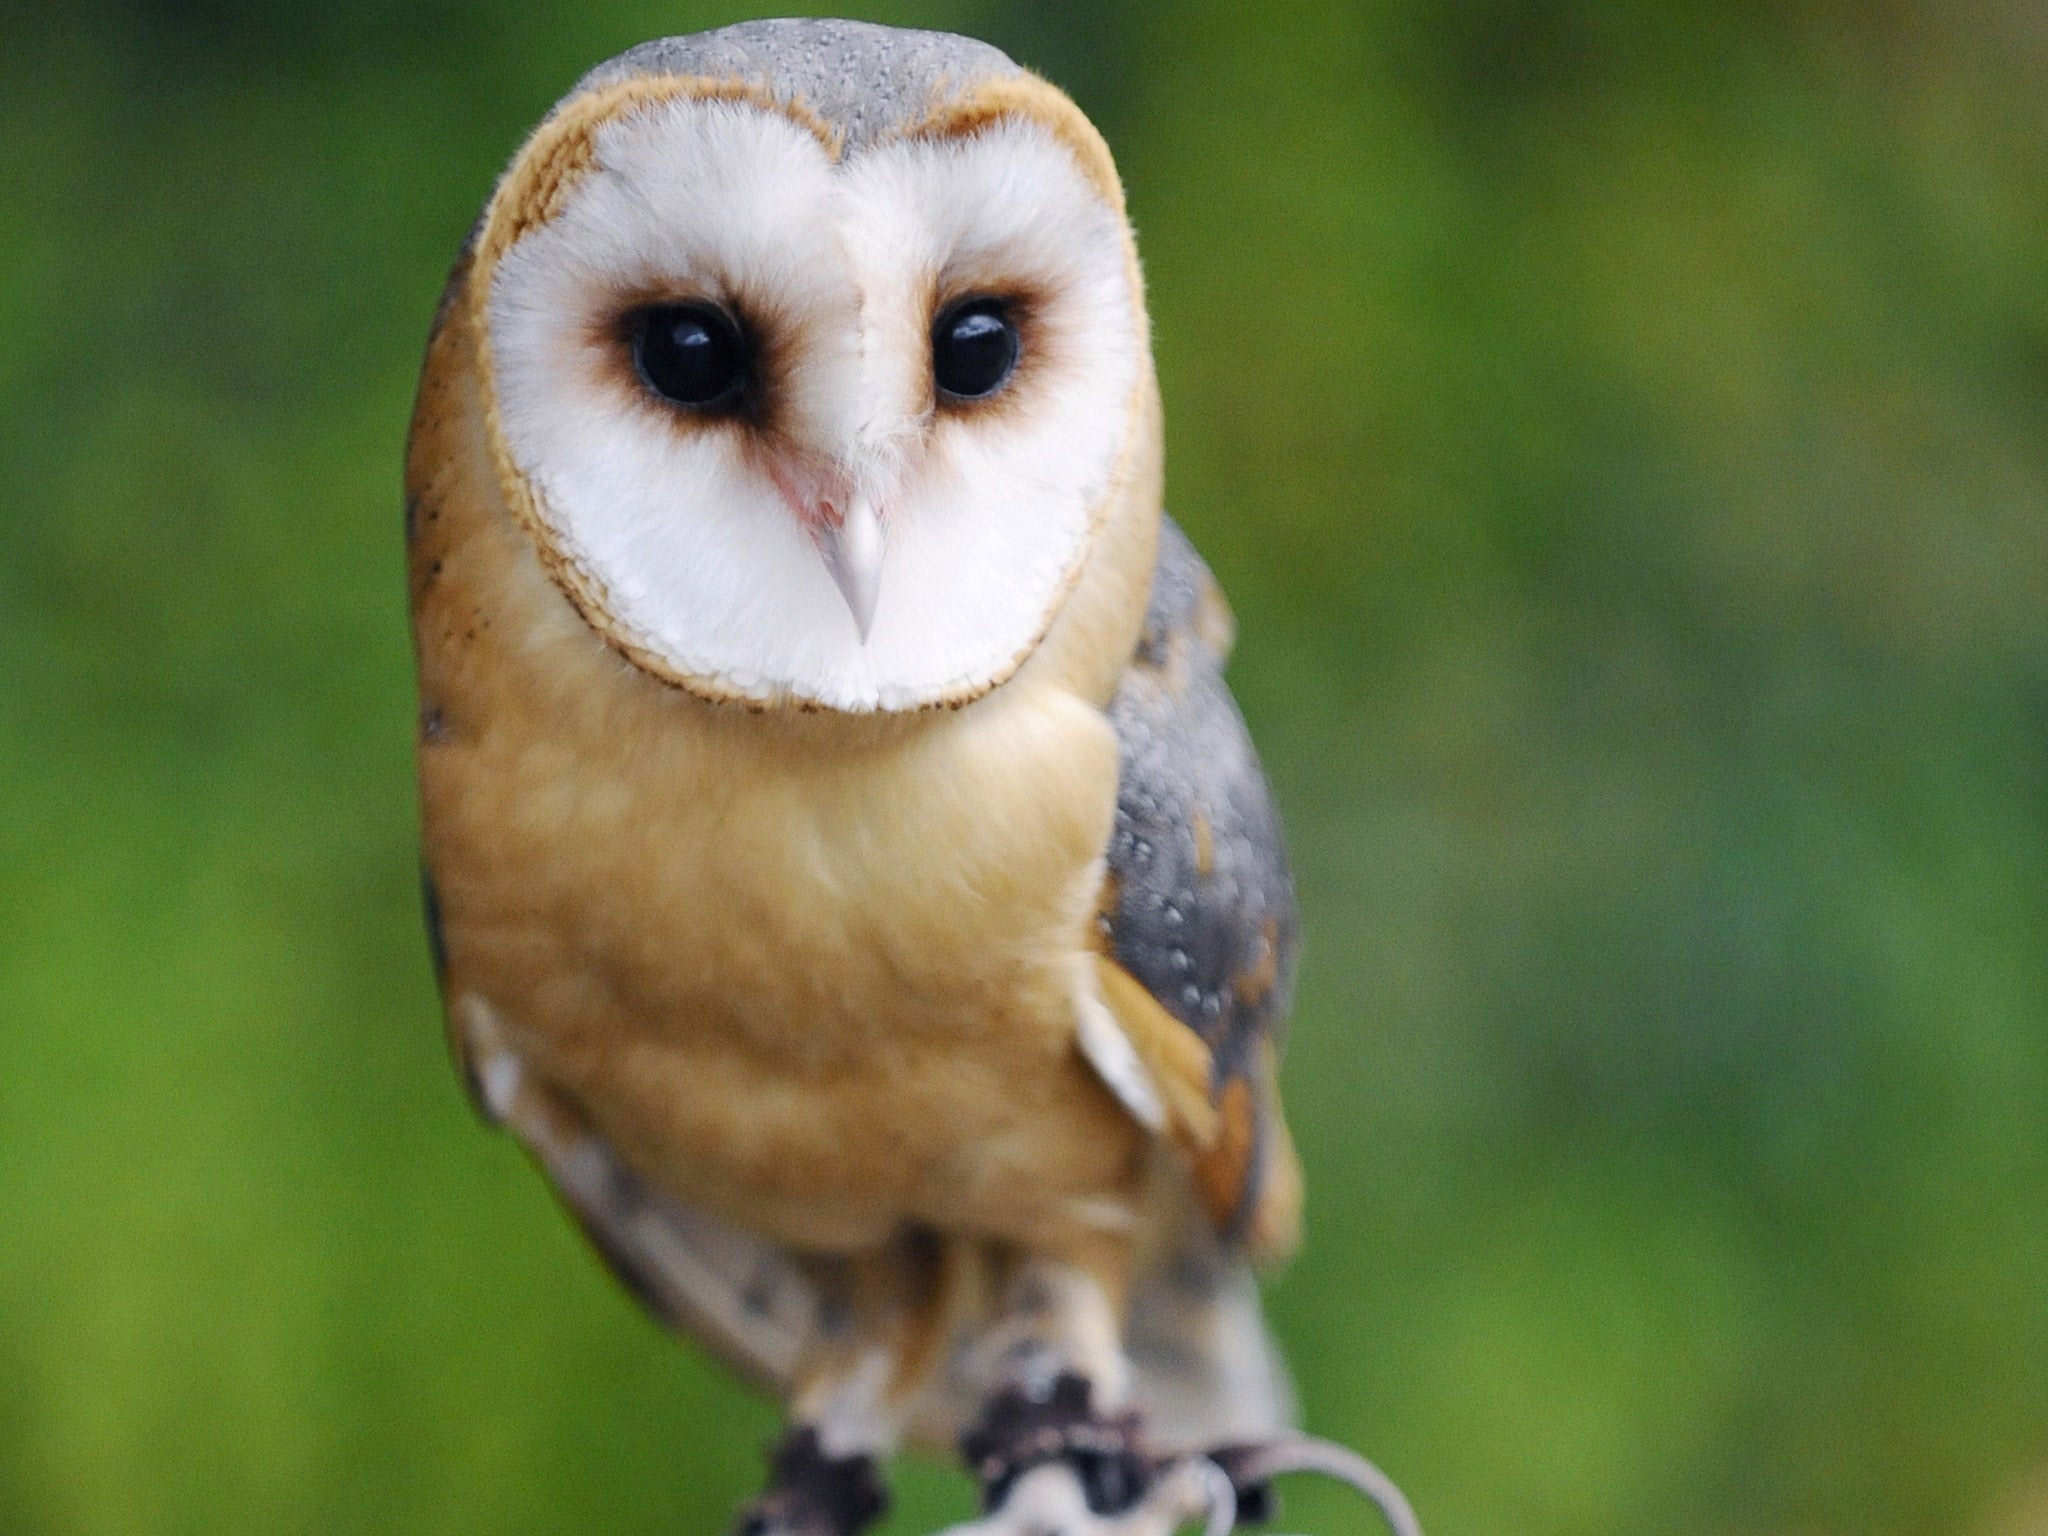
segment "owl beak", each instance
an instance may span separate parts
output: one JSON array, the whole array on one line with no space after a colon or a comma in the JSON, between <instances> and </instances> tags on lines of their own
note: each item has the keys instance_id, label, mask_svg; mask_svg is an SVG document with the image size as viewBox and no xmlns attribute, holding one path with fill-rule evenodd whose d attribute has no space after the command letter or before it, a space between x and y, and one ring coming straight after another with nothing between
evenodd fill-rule
<instances>
[{"instance_id":1,"label":"owl beak","mask_svg":"<svg viewBox=\"0 0 2048 1536\"><path fill-rule=\"evenodd\" d=\"M813 524L814 538L822 558L852 616L862 644L868 639L878 601L883 560L886 548L884 529L870 498L858 494L848 500L838 521Z\"/></svg>"}]
</instances>

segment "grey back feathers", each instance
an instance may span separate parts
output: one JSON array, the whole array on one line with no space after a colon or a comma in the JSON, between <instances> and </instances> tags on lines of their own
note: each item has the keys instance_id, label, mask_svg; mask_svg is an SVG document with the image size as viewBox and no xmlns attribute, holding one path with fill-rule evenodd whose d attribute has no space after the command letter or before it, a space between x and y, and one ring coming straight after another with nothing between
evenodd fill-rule
<instances>
[{"instance_id":1,"label":"grey back feathers","mask_svg":"<svg viewBox=\"0 0 2048 1536\"><path fill-rule=\"evenodd\" d=\"M642 76L688 76L736 80L765 89L781 100L799 102L843 135L846 148L856 150L919 120L937 100L987 78L1014 76L1024 71L990 44L957 35L838 20L791 19L755 21L701 33L646 42L610 59L588 72L565 100Z\"/></svg>"}]
</instances>

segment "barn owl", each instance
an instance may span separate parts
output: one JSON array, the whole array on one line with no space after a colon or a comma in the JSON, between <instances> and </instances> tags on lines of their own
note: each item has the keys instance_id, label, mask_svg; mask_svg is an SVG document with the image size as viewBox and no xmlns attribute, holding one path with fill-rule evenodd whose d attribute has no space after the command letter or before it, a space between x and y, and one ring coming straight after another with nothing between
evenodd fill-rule
<instances>
[{"instance_id":1,"label":"barn owl","mask_svg":"<svg viewBox=\"0 0 2048 1536\"><path fill-rule=\"evenodd\" d=\"M661 1317L780 1398L790 1425L739 1528L753 1536L850 1536L882 1512L885 1459L906 1442L961 1448L999 1527L1160 1529L1204 1509L1218 1529L1259 1507L1277 1470L1352 1464L1293 1433L1289 1378L1262 1322L1251 1271L1296 1241L1302 1189L1274 1083L1297 930L1276 813L1222 672L1233 620L1203 561L1161 511L1161 416L1138 260L1109 150L1069 99L986 44L828 20L759 22L637 47L587 74L517 151L456 263L433 326L407 453L407 510L428 921L455 1054L485 1115L518 1135L617 1274Z\"/></svg>"}]
</instances>

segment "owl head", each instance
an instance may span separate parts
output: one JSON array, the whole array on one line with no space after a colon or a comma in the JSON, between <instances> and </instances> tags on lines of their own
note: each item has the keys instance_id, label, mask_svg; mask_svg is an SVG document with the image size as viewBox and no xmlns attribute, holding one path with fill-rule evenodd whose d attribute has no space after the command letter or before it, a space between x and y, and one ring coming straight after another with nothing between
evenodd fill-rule
<instances>
[{"instance_id":1,"label":"owl head","mask_svg":"<svg viewBox=\"0 0 2048 1536\"><path fill-rule=\"evenodd\" d=\"M505 501L555 583L603 640L647 674L706 698L854 713L907 711L972 701L1016 672L1058 619L1108 512L1149 459L1154 381L1138 265L1113 164L1101 137L1066 97L983 43L838 21L778 21L646 44L597 68L555 109L516 155L472 236L464 291L477 341L483 424Z\"/></svg>"}]
</instances>

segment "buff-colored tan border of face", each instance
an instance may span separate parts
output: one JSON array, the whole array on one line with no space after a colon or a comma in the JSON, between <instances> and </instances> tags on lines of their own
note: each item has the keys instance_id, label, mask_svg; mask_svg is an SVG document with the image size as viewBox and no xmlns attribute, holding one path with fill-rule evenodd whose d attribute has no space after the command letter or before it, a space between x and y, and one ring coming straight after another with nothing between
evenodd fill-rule
<instances>
[{"instance_id":1,"label":"buff-colored tan border of face","mask_svg":"<svg viewBox=\"0 0 2048 1536\"><path fill-rule=\"evenodd\" d=\"M487 438L504 501L528 535L544 568L593 630L644 673L700 698L757 711L779 708L820 711L831 707L801 699L764 699L704 677L682 673L608 622L604 583L558 547L505 440L495 387L487 304L497 263L512 246L559 215L577 181L595 165L594 137L604 125L631 112L680 100L743 102L786 117L813 133L835 163L844 149L843 135L804 104L741 79L690 76L638 76L573 99L542 123L516 156L486 207L469 276L466 307L478 354L480 392ZM1067 95L1035 74L1022 73L986 79L944 100L890 139L962 137L1010 117L1030 119L1045 127L1073 153L1087 179L1125 223L1126 262L1142 345L1149 353L1149 321L1135 245L1129 234L1123 190L1105 140ZM942 694L912 711L870 710L846 713L886 714L960 708L1006 682L1041 644L1087 563L1084 550L1030 640L982 683ZM1127 432L1108 485L1091 512L1090 543L1128 483L1136 434ZM1133 394L1133 421L1145 387L1142 380Z\"/></svg>"}]
</instances>

